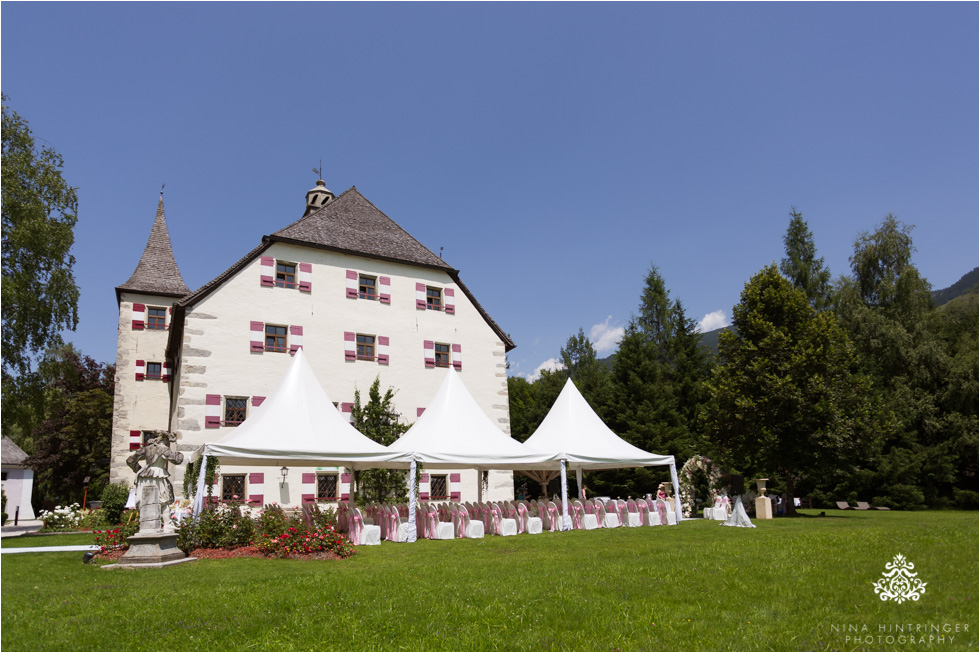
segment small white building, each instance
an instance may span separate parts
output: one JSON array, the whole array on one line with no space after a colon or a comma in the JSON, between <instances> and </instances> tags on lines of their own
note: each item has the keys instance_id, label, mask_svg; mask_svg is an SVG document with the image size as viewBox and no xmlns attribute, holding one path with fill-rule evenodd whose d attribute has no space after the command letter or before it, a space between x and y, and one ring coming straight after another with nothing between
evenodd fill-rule
<instances>
[{"instance_id":1,"label":"small white building","mask_svg":"<svg viewBox=\"0 0 980 653\"><path fill-rule=\"evenodd\" d=\"M273 390L297 349L302 348L320 382L341 413L350 413L356 388L365 402L373 380L379 376L382 390L395 388L395 406L403 423L412 423L434 396L448 368L455 368L482 409L506 433L510 433L505 354L515 345L476 300L454 269L426 248L353 188L335 197L320 180L306 195L306 211L301 218L263 238L258 246L193 293L183 281L171 247L161 196L148 244L130 280L116 288L119 312L111 481L133 479L125 459L143 443L143 430L169 430L177 434L177 450L187 452L228 435ZM246 498L253 504L337 500L349 493L350 476L345 468L290 469L286 483L281 483L279 469L236 467L221 469L222 480L216 496ZM476 500L478 472L451 470L430 475L430 498ZM513 498L512 474L491 471L486 498ZM176 492L181 494L182 465L173 479Z\"/></svg>"},{"instance_id":2,"label":"small white building","mask_svg":"<svg viewBox=\"0 0 980 653\"><path fill-rule=\"evenodd\" d=\"M0 451L0 459L2 459L2 487L7 500L5 511L10 521L14 520L15 515L21 520L32 520L36 518L31 503L32 499L34 472L26 463L28 455L8 437L3 436Z\"/></svg>"}]
</instances>

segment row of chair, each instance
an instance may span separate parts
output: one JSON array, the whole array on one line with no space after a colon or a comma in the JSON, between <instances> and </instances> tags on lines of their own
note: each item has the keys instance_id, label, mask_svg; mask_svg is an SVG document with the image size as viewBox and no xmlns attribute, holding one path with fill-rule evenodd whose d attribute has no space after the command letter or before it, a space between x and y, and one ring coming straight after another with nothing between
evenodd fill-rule
<instances>
[{"instance_id":1,"label":"row of chair","mask_svg":"<svg viewBox=\"0 0 980 653\"><path fill-rule=\"evenodd\" d=\"M506 536L563 530L561 510L554 501L502 501L504 502L421 503L416 506L416 539L480 539L487 534ZM664 500L612 500L608 502L575 499L568 505L572 529L586 529L670 525L676 524L676 517ZM362 510L343 501L338 508L338 527L356 544L379 544L382 540L408 542L411 531L407 505L373 504Z\"/></svg>"}]
</instances>

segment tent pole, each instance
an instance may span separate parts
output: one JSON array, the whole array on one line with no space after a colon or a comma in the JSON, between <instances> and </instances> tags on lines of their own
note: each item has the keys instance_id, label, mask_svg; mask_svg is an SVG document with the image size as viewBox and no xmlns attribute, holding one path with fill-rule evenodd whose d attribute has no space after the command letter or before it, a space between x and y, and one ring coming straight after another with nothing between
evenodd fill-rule
<instances>
[{"instance_id":1,"label":"tent pole","mask_svg":"<svg viewBox=\"0 0 980 653\"><path fill-rule=\"evenodd\" d=\"M478 503L483 504L483 486L482 477L483 471L477 467L476 474L477 472L478 497Z\"/></svg>"},{"instance_id":2,"label":"tent pole","mask_svg":"<svg viewBox=\"0 0 980 653\"><path fill-rule=\"evenodd\" d=\"M410 462L408 485L409 490L408 503L409 516L408 521L410 527L408 535L408 542L417 542L416 517L416 505L417 489L416 480L417 464L414 459Z\"/></svg>"},{"instance_id":3,"label":"tent pole","mask_svg":"<svg viewBox=\"0 0 980 653\"><path fill-rule=\"evenodd\" d=\"M566 459L561 459L561 481L563 526L562 530L566 531L571 530L571 520L568 513L568 497L567 478L566 474L567 468L567 463Z\"/></svg>"},{"instance_id":4,"label":"tent pole","mask_svg":"<svg viewBox=\"0 0 980 653\"><path fill-rule=\"evenodd\" d=\"M576 478L578 489L578 497L581 501L584 499L583 494L583 470L579 467L576 471Z\"/></svg>"},{"instance_id":5,"label":"tent pole","mask_svg":"<svg viewBox=\"0 0 980 653\"><path fill-rule=\"evenodd\" d=\"M683 515L679 490L679 481L676 467L676 463L672 460L670 464L670 471L675 501L674 500L675 508L675 512L678 524L680 524Z\"/></svg>"}]
</instances>

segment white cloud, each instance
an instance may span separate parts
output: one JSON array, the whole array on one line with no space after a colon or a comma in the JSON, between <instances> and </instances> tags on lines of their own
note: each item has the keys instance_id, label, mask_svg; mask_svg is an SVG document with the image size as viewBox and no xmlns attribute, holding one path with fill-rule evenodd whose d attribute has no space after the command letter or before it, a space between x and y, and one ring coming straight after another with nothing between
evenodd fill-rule
<instances>
[{"instance_id":1,"label":"white cloud","mask_svg":"<svg viewBox=\"0 0 980 653\"><path fill-rule=\"evenodd\" d=\"M564 369L563 363L556 358L551 358L541 363L531 374L522 373L518 373L518 376L522 376L528 381L533 383L540 378L542 370L547 370L551 372Z\"/></svg>"},{"instance_id":2,"label":"white cloud","mask_svg":"<svg viewBox=\"0 0 980 653\"><path fill-rule=\"evenodd\" d=\"M697 326L698 333L704 333L724 327L729 326L728 318L723 310L718 310L707 314L700 320Z\"/></svg>"},{"instance_id":3,"label":"white cloud","mask_svg":"<svg viewBox=\"0 0 980 653\"><path fill-rule=\"evenodd\" d=\"M604 322L592 326L589 333L589 338L596 352L599 357L604 357L616 349L624 334L624 328L610 325L613 316L608 316Z\"/></svg>"}]
</instances>

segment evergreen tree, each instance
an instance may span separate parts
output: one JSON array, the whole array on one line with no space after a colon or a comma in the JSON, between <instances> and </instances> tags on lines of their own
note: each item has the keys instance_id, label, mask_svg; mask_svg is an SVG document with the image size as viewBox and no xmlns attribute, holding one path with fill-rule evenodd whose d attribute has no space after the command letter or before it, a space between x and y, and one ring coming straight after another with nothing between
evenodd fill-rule
<instances>
[{"instance_id":1,"label":"evergreen tree","mask_svg":"<svg viewBox=\"0 0 980 653\"><path fill-rule=\"evenodd\" d=\"M387 446L395 442L409 427L399 421L400 415L394 410L393 403L394 391L389 387L382 397L380 390L380 377L376 377L370 388L367 403L362 405L360 391L355 388L355 398L351 413L354 427L364 435L383 446ZM359 497L366 501L388 501L392 499L403 500L407 493L406 470L370 469L355 471L355 480Z\"/></svg>"},{"instance_id":2,"label":"evergreen tree","mask_svg":"<svg viewBox=\"0 0 980 653\"><path fill-rule=\"evenodd\" d=\"M599 361L595 350L590 340L585 336L584 331L580 328L577 334L570 337L560 352L560 356L567 374L566 378L572 378L578 390L590 404L594 410L598 410L608 402L608 389L609 369Z\"/></svg>"},{"instance_id":3,"label":"evergreen tree","mask_svg":"<svg viewBox=\"0 0 980 653\"><path fill-rule=\"evenodd\" d=\"M830 271L825 267L823 258L817 258L815 245L812 233L802 215L794 207L790 212L791 220L784 238L786 257L780 262L780 272L797 288L804 292L812 306L819 311L829 306L830 284Z\"/></svg>"},{"instance_id":4,"label":"evergreen tree","mask_svg":"<svg viewBox=\"0 0 980 653\"><path fill-rule=\"evenodd\" d=\"M706 415L709 435L715 447L713 458L727 464L734 471L747 475L770 475L784 482L787 495L792 499L797 482L808 477L830 474L845 467L853 453L866 445L871 436L871 410L866 398L869 382L858 373L857 359L847 335L831 312L816 313L805 294L780 275L774 264L754 276L746 285L739 304L733 308L733 330L722 333L719 344L720 363L711 380L712 401ZM787 507L792 512L792 500Z\"/></svg>"}]
</instances>

